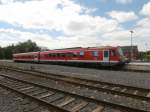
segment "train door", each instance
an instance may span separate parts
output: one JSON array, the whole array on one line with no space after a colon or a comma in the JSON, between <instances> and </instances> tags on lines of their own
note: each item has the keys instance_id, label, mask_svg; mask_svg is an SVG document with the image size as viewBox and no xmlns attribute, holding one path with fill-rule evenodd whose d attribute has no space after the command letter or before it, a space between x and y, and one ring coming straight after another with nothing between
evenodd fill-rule
<instances>
[{"instance_id":1,"label":"train door","mask_svg":"<svg viewBox=\"0 0 150 112\"><path fill-rule=\"evenodd\" d=\"M109 62L109 50L104 50L103 53L103 61L105 62Z\"/></svg>"},{"instance_id":2,"label":"train door","mask_svg":"<svg viewBox=\"0 0 150 112\"><path fill-rule=\"evenodd\" d=\"M34 62L38 62L39 61L38 58L38 54L35 54L34 57Z\"/></svg>"}]
</instances>

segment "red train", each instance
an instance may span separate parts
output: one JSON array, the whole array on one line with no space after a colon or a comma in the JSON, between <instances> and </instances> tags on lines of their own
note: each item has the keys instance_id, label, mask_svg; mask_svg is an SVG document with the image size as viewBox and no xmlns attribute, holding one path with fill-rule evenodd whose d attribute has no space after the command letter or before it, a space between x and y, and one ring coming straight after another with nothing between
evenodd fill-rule
<instances>
[{"instance_id":1,"label":"red train","mask_svg":"<svg viewBox=\"0 0 150 112\"><path fill-rule=\"evenodd\" d=\"M126 63L125 58L123 55L122 51L120 47L114 47L108 46L110 47L101 47L83 48L69 48L57 50L52 50L39 52L35 52L21 53L13 54L13 60L16 62L28 62L45 63L55 62L60 63L73 63L80 64L78 63L91 64L98 64L104 66L110 66L122 64Z\"/></svg>"}]
</instances>

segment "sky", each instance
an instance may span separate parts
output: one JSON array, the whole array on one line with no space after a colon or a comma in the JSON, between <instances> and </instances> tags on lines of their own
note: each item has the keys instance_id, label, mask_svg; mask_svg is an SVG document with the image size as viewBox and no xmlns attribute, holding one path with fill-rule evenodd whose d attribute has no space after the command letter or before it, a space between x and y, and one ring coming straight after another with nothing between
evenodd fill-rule
<instances>
[{"instance_id":1,"label":"sky","mask_svg":"<svg viewBox=\"0 0 150 112\"><path fill-rule=\"evenodd\" d=\"M130 31L133 30L133 44L138 46L140 51L150 50L150 0L0 0L0 46L4 47L12 44L16 44L19 42L23 42L29 40L29 39L35 42L40 46L49 48L50 49L54 49L74 47L81 47L104 46L118 46L131 45L131 35Z\"/></svg>"}]
</instances>

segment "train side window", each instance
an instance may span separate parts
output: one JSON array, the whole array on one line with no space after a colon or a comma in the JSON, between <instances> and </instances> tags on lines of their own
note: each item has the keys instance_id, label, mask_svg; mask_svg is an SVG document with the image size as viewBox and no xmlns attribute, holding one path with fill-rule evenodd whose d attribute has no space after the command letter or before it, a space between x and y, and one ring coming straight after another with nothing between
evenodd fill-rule
<instances>
[{"instance_id":1,"label":"train side window","mask_svg":"<svg viewBox=\"0 0 150 112\"><path fill-rule=\"evenodd\" d=\"M56 57L56 54L52 54L52 57Z\"/></svg>"},{"instance_id":2,"label":"train side window","mask_svg":"<svg viewBox=\"0 0 150 112\"><path fill-rule=\"evenodd\" d=\"M60 57L60 53L57 53L57 57Z\"/></svg>"},{"instance_id":3,"label":"train side window","mask_svg":"<svg viewBox=\"0 0 150 112\"><path fill-rule=\"evenodd\" d=\"M77 57L77 54L75 53L73 53L73 57Z\"/></svg>"},{"instance_id":4,"label":"train side window","mask_svg":"<svg viewBox=\"0 0 150 112\"><path fill-rule=\"evenodd\" d=\"M98 51L92 51L92 56L94 57L98 57Z\"/></svg>"},{"instance_id":5,"label":"train side window","mask_svg":"<svg viewBox=\"0 0 150 112\"><path fill-rule=\"evenodd\" d=\"M84 51L80 51L79 54L80 57L84 57Z\"/></svg>"},{"instance_id":6,"label":"train side window","mask_svg":"<svg viewBox=\"0 0 150 112\"><path fill-rule=\"evenodd\" d=\"M49 57L52 57L52 54L48 54Z\"/></svg>"},{"instance_id":7,"label":"train side window","mask_svg":"<svg viewBox=\"0 0 150 112\"><path fill-rule=\"evenodd\" d=\"M69 53L66 53L67 58L68 57L72 57L73 55L74 54L67 52Z\"/></svg>"},{"instance_id":8,"label":"train side window","mask_svg":"<svg viewBox=\"0 0 150 112\"><path fill-rule=\"evenodd\" d=\"M64 53L62 53L62 57L65 57L66 54Z\"/></svg>"}]
</instances>

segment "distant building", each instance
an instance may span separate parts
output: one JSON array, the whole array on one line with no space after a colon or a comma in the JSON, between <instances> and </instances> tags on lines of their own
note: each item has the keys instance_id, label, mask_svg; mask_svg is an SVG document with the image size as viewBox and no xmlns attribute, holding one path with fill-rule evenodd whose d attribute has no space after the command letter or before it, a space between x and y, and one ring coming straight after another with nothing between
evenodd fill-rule
<instances>
[{"instance_id":1,"label":"distant building","mask_svg":"<svg viewBox=\"0 0 150 112\"><path fill-rule=\"evenodd\" d=\"M121 46L121 48L123 52L123 53L127 58L131 58L131 46ZM132 46L132 50L133 54L132 58L134 59L138 59L138 53L139 55L138 47L136 46Z\"/></svg>"}]
</instances>

